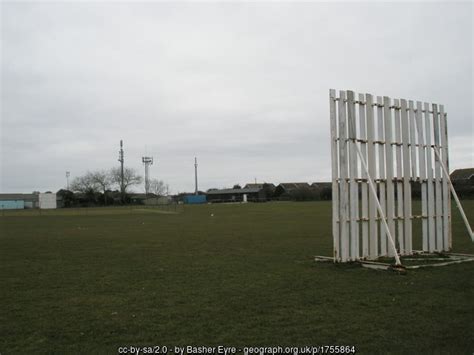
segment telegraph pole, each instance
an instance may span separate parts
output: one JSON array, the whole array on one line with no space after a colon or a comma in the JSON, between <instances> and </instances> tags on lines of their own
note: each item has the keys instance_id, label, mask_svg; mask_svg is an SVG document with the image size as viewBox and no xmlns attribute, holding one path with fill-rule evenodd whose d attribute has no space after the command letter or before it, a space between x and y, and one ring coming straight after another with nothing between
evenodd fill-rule
<instances>
[{"instance_id":1,"label":"telegraph pole","mask_svg":"<svg viewBox=\"0 0 474 355\"><path fill-rule=\"evenodd\" d=\"M123 142L124 141L120 140L120 145L119 158L118 160L121 164L121 182L120 186L121 192L121 198L123 204L125 200L124 177L124 159Z\"/></svg>"},{"instance_id":2,"label":"telegraph pole","mask_svg":"<svg viewBox=\"0 0 474 355\"><path fill-rule=\"evenodd\" d=\"M67 188L68 192L69 190L69 180L70 172L68 171L66 171L67 186Z\"/></svg>"},{"instance_id":3,"label":"telegraph pole","mask_svg":"<svg viewBox=\"0 0 474 355\"><path fill-rule=\"evenodd\" d=\"M198 182L197 169L198 165L197 163L197 159L195 156L195 165L194 163L195 169L195 195L198 195Z\"/></svg>"}]
</instances>

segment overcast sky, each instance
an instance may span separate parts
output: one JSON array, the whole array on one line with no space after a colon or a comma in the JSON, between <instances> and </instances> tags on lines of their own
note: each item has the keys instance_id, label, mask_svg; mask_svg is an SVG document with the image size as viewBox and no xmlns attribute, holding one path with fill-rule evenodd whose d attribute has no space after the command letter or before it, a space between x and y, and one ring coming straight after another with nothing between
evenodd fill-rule
<instances>
[{"instance_id":1,"label":"overcast sky","mask_svg":"<svg viewBox=\"0 0 474 355\"><path fill-rule=\"evenodd\" d=\"M309 182L330 180L328 89L336 88L444 104L448 113L451 168L474 167L473 63L473 7L472 3L287 3L217 3L3 2L1 6L1 192L55 191L66 185L65 171L71 171L71 179L88 171L118 166L119 140L124 139L126 166L144 171L140 158L146 154L155 157L151 175L168 183L172 192L194 191L194 157L198 156L200 189L217 188L252 182Z\"/></svg>"}]
</instances>

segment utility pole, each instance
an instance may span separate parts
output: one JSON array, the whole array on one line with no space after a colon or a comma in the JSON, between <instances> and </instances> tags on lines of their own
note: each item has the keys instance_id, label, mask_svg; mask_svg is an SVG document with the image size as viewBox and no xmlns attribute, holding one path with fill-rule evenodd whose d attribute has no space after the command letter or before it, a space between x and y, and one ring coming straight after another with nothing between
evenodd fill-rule
<instances>
[{"instance_id":1,"label":"utility pole","mask_svg":"<svg viewBox=\"0 0 474 355\"><path fill-rule=\"evenodd\" d=\"M69 180L70 172L68 171L66 171L67 186L67 188L68 192L69 190Z\"/></svg>"},{"instance_id":2,"label":"utility pole","mask_svg":"<svg viewBox=\"0 0 474 355\"><path fill-rule=\"evenodd\" d=\"M121 198L123 204L125 200L124 176L124 159L123 142L124 141L120 140L120 145L119 158L118 160L121 164L121 182L120 186L121 192Z\"/></svg>"},{"instance_id":3,"label":"utility pole","mask_svg":"<svg viewBox=\"0 0 474 355\"><path fill-rule=\"evenodd\" d=\"M198 195L198 182L197 169L198 165L197 163L197 159L195 156L195 165L194 163L195 169L195 195Z\"/></svg>"},{"instance_id":4,"label":"utility pole","mask_svg":"<svg viewBox=\"0 0 474 355\"><path fill-rule=\"evenodd\" d=\"M153 164L153 157L149 157L146 156L142 157L142 161L145 166L145 192L147 196L149 193L150 184L149 179L149 166Z\"/></svg>"}]
</instances>

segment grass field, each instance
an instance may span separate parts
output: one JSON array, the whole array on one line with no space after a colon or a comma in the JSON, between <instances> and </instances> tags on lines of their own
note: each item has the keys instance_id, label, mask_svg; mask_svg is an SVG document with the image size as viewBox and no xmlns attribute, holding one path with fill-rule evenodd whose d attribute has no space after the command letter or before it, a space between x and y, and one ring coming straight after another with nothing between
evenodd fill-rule
<instances>
[{"instance_id":1,"label":"grass field","mask_svg":"<svg viewBox=\"0 0 474 355\"><path fill-rule=\"evenodd\" d=\"M30 212L8 212L0 218L0 277L1 281L0 354L35 353L116 353L120 345L165 345L169 347L191 345L355 345L359 353L432 353L473 354L474 347L474 263L410 271L407 275L366 269L356 266L313 262L313 255L331 255L330 202L284 203L186 206L176 211L165 211L128 208L48 211L41 214ZM457 211L453 205L454 251L474 253L474 245L469 239ZM469 219L474 220L474 201L465 201Z\"/></svg>"}]
</instances>

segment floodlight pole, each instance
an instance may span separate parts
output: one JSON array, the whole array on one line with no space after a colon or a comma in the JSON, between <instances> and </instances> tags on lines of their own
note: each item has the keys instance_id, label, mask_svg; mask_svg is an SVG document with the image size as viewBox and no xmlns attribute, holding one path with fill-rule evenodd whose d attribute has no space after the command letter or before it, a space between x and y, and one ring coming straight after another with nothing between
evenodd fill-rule
<instances>
[{"instance_id":1,"label":"floodlight pole","mask_svg":"<svg viewBox=\"0 0 474 355\"><path fill-rule=\"evenodd\" d=\"M144 156L146 157L142 157L142 161L145 166L145 194L148 195L149 193L150 186L149 175L149 166L153 164L153 157Z\"/></svg>"}]
</instances>

